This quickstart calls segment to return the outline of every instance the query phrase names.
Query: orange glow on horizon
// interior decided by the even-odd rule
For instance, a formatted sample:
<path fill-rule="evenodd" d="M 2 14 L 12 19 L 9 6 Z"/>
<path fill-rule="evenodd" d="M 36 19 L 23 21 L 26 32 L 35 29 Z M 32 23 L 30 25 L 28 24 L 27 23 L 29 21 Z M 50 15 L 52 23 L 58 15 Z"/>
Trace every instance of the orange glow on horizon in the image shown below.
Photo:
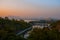
<path fill-rule="evenodd" d="M 15 16 L 19 16 L 24 15 L 22 16 L 27 15 L 23 13 L 26 13 L 26 9 L 25 11 L 23 10 L 18 10 L 14 9 L 16 10 L 12 9 L 11 10 L 9 9 L 0 9 L 0 16 L 11 16 L 11 15 Z"/>

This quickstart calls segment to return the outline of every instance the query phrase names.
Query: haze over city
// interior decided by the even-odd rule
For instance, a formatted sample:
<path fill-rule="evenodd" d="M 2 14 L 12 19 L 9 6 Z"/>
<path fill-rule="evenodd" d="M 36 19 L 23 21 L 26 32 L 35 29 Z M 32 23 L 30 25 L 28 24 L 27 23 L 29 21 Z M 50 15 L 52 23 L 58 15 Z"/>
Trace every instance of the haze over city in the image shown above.
<path fill-rule="evenodd" d="M 44 18 L 48 17 L 60 19 L 60 0 L 0 0 L 0 16 L 3 16 L 1 17 L 6 16 L 17 16 L 23 18 L 38 18 L 43 17 Z"/>

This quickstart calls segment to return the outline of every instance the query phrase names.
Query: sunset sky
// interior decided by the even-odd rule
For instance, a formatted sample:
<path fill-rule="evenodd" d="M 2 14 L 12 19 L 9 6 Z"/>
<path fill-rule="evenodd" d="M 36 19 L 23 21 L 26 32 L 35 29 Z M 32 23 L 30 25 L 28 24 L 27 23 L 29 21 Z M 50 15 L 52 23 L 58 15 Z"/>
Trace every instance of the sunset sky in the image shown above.
<path fill-rule="evenodd" d="M 47 17 L 57 18 L 60 19 L 60 0 L 0 0 L 0 16 L 18 16 L 24 18 L 28 18 L 26 17 L 30 18 L 34 18 Z"/>

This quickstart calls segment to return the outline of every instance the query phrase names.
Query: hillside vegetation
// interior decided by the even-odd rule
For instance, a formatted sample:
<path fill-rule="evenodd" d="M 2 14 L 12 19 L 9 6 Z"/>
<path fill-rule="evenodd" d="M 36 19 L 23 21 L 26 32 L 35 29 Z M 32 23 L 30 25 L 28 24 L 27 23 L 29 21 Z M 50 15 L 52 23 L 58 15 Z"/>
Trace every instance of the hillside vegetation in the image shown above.
<path fill-rule="evenodd" d="M 7 17 L 4 18 L 0 17 L 0 40 L 17 40 L 18 39 L 23 40 L 24 38 L 19 37 L 21 36 L 16 36 L 16 32 L 17 33 L 29 27 L 29 23 L 24 22 L 24 20 L 20 20 L 20 21 L 13 19 L 12 20 Z"/>

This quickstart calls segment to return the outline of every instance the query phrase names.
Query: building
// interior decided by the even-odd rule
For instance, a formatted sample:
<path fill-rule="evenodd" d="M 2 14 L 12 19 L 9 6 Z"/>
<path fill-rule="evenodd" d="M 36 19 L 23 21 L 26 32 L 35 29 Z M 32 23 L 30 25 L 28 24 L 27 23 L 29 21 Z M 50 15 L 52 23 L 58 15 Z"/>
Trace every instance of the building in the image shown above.
<path fill-rule="evenodd" d="M 47 23 L 36 23 L 31 27 L 34 28 L 40 28 L 49 27 L 51 25 Z"/>

